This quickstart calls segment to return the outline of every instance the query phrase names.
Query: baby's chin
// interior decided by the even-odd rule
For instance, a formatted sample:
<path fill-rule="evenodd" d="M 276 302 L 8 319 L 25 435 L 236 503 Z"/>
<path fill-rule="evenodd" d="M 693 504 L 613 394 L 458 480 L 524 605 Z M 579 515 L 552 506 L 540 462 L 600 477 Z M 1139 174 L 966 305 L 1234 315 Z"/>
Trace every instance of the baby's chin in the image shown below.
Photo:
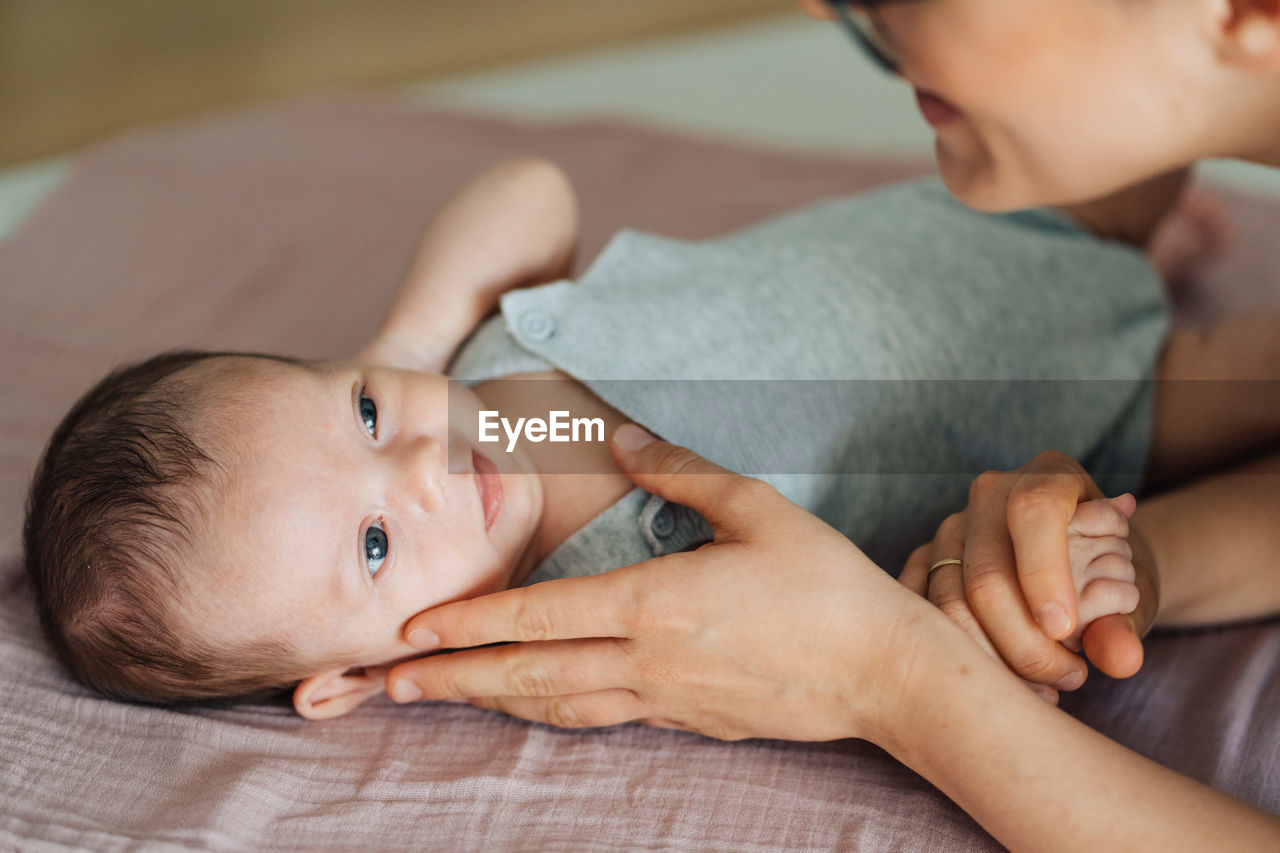
<path fill-rule="evenodd" d="M 500 581 L 493 591 L 519 585 L 535 566 L 529 564 L 537 558 L 533 553 L 538 539 L 537 535 L 542 518 L 544 498 L 541 479 L 527 458 L 516 472 L 504 467 L 502 471 L 503 498 L 500 512 L 488 532 L 494 551 L 494 558 L 505 566 Z"/>

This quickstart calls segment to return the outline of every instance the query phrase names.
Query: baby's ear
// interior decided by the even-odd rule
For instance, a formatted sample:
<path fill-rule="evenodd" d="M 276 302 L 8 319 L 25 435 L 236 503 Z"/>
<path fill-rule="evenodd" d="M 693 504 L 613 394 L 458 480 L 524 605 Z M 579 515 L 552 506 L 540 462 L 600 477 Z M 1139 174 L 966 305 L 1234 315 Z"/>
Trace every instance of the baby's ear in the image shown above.
<path fill-rule="evenodd" d="M 332 719 L 343 715 L 368 699 L 384 692 L 386 676 L 390 669 L 389 665 L 332 670 L 304 679 L 295 689 L 293 702 L 296 710 L 303 717 L 314 720 Z"/>

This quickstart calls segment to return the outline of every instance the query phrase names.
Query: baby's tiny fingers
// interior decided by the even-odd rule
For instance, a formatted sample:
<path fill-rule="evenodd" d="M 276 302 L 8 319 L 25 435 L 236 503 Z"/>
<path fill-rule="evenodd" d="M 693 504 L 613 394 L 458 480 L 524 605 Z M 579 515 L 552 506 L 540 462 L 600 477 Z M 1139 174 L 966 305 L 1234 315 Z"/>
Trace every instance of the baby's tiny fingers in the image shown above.
<path fill-rule="evenodd" d="M 1104 553 L 1092 561 L 1087 570 L 1089 579 L 1084 585 L 1084 589 L 1091 583 L 1101 580 L 1111 580 L 1126 583 L 1134 583 L 1136 579 L 1136 570 L 1131 560 L 1131 554 L 1113 553 Z"/>
<path fill-rule="evenodd" d="M 1074 567 L 1079 560 L 1079 565 L 1082 570 L 1090 562 L 1100 556 L 1110 553 L 1117 554 L 1129 559 L 1132 555 L 1132 547 L 1125 537 L 1108 535 L 1098 536 L 1085 536 L 1072 534 L 1068 536 L 1068 555 Z"/>
<path fill-rule="evenodd" d="M 1131 518 L 1136 511 L 1138 502 L 1135 496 L 1129 493 L 1124 493 L 1109 500 L 1112 506 L 1120 510 L 1124 515 L 1126 519 Z"/>
<path fill-rule="evenodd" d="M 1101 617 L 1114 614 L 1121 615 L 1129 613 L 1136 609 L 1140 600 L 1140 593 L 1134 583 L 1107 579 L 1093 581 L 1085 589 L 1080 599 L 1080 624 L 1085 625 Z"/>
<path fill-rule="evenodd" d="M 1068 534 L 1092 537 L 1111 536 L 1127 536 L 1129 531 L 1128 518 L 1132 513 L 1131 506 L 1137 506 L 1130 494 L 1111 499 L 1096 499 L 1079 503 L 1068 527 Z"/>
<path fill-rule="evenodd" d="M 1103 578 L 1130 581 L 1134 579 L 1134 570 L 1131 563 L 1132 549 L 1127 539 L 1112 536 L 1100 537 L 1087 537 L 1070 535 L 1068 539 L 1068 555 L 1077 597 L 1090 582 Z"/>

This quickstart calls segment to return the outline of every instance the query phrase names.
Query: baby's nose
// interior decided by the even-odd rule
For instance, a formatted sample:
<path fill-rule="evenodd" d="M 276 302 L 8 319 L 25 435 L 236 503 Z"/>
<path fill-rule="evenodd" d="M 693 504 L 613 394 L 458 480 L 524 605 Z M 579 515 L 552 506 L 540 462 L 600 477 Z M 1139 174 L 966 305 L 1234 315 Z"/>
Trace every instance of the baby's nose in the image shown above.
<path fill-rule="evenodd" d="M 409 479 L 405 485 L 421 502 L 424 510 L 433 513 L 441 511 L 445 504 L 444 486 L 447 469 L 446 453 L 443 444 L 433 437 L 424 435 L 407 442 L 405 451 L 406 459 L 405 470 Z"/>

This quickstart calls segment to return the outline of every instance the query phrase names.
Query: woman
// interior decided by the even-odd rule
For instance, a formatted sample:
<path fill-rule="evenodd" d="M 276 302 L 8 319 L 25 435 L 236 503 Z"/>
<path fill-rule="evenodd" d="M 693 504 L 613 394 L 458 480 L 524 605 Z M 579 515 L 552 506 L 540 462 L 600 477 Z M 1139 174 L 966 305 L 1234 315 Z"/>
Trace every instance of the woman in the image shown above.
<path fill-rule="evenodd" d="M 700 511 L 715 528 L 715 544 L 593 578 L 566 580 L 443 606 L 409 621 L 406 637 L 419 648 L 459 648 L 505 641 L 525 642 L 403 663 L 387 681 L 396 700 L 472 697 L 472 703 L 563 726 L 604 725 L 635 719 L 723 738 L 772 737 L 802 740 L 860 737 L 875 742 L 939 787 L 1008 847 L 1045 849 L 1215 848 L 1226 830 L 1241 848 L 1277 847 L 1280 820 L 1133 754 L 1037 698 L 994 656 L 996 652 L 1027 680 L 1071 690 L 1083 683 L 1084 661 L 1055 641 L 1073 631 L 1077 611 L 1065 554 L 1066 526 L 1078 502 L 1101 494 L 1077 462 L 1049 450 L 1013 472 L 978 477 L 966 509 L 943 522 L 934 541 L 914 553 L 899 585 L 839 535 L 759 482 L 738 476 L 626 426 L 614 436 L 614 457 L 642 488 Z M 881 61 L 913 85 L 923 114 L 936 131 L 939 168 L 951 192 L 972 206 L 995 211 L 1042 204 L 1070 205 L 1080 215 L 1102 217 L 1128 195 L 1176 194 L 1188 167 L 1203 156 L 1232 156 L 1280 167 L 1280 4 L 1273 0 L 906 0 L 859 4 L 851 23 Z M 1084 634 L 1084 650 L 1103 672 L 1124 677 L 1141 665 L 1140 639 L 1160 609 L 1174 612 L 1189 599 L 1237 598 L 1261 614 L 1280 611 L 1273 558 L 1280 548 L 1271 520 L 1280 515 L 1276 478 L 1217 476 L 1194 482 L 1144 503 L 1133 519 L 1178 516 L 1189 551 L 1224 569 L 1210 588 L 1194 578 L 1161 576 L 1162 599 L 1153 583 L 1160 556 L 1135 547 L 1134 564 L 1149 575 L 1143 604 L 1133 615 L 1099 620 Z M 1280 453 L 1254 462 L 1248 470 L 1280 473 Z M 817 0 L 803 0 L 811 15 L 832 19 L 837 10 Z M 1167 394 L 1159 405 L 1191 405 Z"/>

